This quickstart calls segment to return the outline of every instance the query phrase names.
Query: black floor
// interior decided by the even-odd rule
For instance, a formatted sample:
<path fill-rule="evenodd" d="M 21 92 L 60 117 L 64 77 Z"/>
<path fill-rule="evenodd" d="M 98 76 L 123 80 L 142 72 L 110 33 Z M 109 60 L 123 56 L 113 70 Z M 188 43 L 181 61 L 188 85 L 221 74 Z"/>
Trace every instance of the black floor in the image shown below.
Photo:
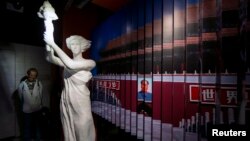
<path fill-rule="evenodd" d="M 131 134 L 126 132 L 115 125 L 111 123 L 97 115 L 94 115 L 94 119 L 96 128 L 97 137 L 97 141 L 141 141 L 136 138 L 136 136 L 131 136 Z"/>
<path fill-rule="evenodd" d="M 136 136 L 131 136 L 131 134 L 126 132 L 115 125 L 111 123 L 97 115 L 93 114 L 96 130 L 96 134 L 97 136 L 96 141 L 143 141 L 137 139 Z M 53 136 L 49 136 L 48 138 L 41 140 L 44 141 L 63 141 L 63 137 L 62 130 L 60 127 L 55 127 L 50 130 L 50 133 L 53 133 Z M 22 141 L 21 138 L 22 137 L 11 137 L 4 139 L 0 139 L 0 141 Z"/>

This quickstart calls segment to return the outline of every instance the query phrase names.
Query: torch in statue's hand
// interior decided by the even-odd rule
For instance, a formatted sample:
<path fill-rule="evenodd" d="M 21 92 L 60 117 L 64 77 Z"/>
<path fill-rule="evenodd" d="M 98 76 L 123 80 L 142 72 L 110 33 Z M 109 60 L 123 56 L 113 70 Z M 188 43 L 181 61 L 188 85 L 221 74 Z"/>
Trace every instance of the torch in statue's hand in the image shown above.
<path fill-rule="evenodd" d="M 54 8 L 52 6 L 49 2 L 50 1 L 46 0 L 40 8 L 37 14 L 38 14 L 39 17 L 44 19 L 45 30 L 44 34 L 45 34 L 50 37 L 50 38 L 54 40 L 53 34 L 54 30 L 54 27 L 52 22 L 53 20 L 57 20 L 58 18 L 58 17 L 55 12 Z M 46 48 L 48 52 L 50 50 L 50 47 L 49 49 L 47 45 Z"/>

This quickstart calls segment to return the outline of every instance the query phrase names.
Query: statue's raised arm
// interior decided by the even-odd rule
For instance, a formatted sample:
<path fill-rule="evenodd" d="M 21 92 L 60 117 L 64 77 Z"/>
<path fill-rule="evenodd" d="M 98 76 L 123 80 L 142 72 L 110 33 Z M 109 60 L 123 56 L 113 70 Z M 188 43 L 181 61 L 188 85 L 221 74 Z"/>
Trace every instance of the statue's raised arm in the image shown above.
<path fill-rule="evenodd" d="M 72 35 L 66 39 L 66 46 L 70 49 L 72 53 L 72 57 L 68 56 L 55 42 L 53 36 L 53 32 L 54 30 L 52 21 L 58 19 L 55 13 L 54 9 L 48 1 L 45 1 L 41 7 L 38 13 L 39 17 L 44 19 L 45 26 L 44 39 L 46 46 L 47 55 L 46 57 L 47 61 L 59 66 L 63 67 L 64 87 L 61 94 L 60 105 L 60 114 L 63 130 L 64 137 L 64 141 L 96 141 L 96 135 L 94 121 L 92 115 L 90 96 L 90 91 L 87 84 L 92 77 L 91 71 L 96 65 L 95 60 L 83 58 L 82 53 L 88 50 L 91 45 L 91 41 L 86 39 L 80 35 Z"/>
<path fill-rule="evenodd" d="M 50 36 L 50 38 L 54 40 L 53 31 L 54 33 L 54 27 L 52 22 L 53 20 L 57 20 L 58 18 L 58 17 L 55 12 L 55 10 L 52 6 L 48 0 L 45 0 L 43 4 L 40 8 L 38 12 L 37 11 L 38 17 L 39 17 L 43 19 L 44 19 L 45 30 L 44 34 L 47 34 L 45 35 Z M 50 51 L 50 48 L 47 44 L 46 47 L 47 51 Z"/>

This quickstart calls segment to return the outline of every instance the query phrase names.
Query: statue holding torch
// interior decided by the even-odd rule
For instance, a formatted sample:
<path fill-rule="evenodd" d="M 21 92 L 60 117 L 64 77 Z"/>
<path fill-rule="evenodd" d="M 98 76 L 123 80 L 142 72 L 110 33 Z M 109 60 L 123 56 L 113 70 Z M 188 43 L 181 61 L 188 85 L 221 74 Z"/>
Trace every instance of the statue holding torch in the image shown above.
<path fill-rule="evenodd" d="M 58 19 L 54 9 L 48 1 L 46 0 L 40 8 L 38 14 L 39 17 L 44 19 L 45 29 L 44 36 L 44 40 L 46 44 L 46 52 L 47 50 L 46 60 L 51 63 L 63 68 L 64 78 L 64 87 L 61 93 L 60 106 L 60 116 L 63 129 L 64 141 L 96 141 L 96 135 L 94 122 L 91 110 L 90 91 L 87 86 L 88 82 L 92 77 L 91 71 L 96 65 L 95 61 L 91 59 L 83 58 L 82 53 L 89 49 L 92 42 L 79 35 L 72 35 L 66 39 L 66 43 L 67 47 L 71 50 L 73 57 L 68 56 L 54 41 L 54 37 L 53 35 L 54 29 L 52 21 Z"/>
<path fill-rule="evenodd" d="M 43 4 L 40 8 L 37 14 L 39 15 L 37 16 L 43 19 L 44 19 L 45 30 L 44 34 L 48 35 L 52 39 L 54 39 L 53 33 L 54 31 L 54 27 L 52 22 L 53 20 L 57 20 L 58 18 L 58 17 L 55 12 L 55 10 L 49 2 L 48 0 L 45 0 Z M 50 51 L 50 48 L 47 44 L 46 46 L 46 50 L 49 51 Z"/>

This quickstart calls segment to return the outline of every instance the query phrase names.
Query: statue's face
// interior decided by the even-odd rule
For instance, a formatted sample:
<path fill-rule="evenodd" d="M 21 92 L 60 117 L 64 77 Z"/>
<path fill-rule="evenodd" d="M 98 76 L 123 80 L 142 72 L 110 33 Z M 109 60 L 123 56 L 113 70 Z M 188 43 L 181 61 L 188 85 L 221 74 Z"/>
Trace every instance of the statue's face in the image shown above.
<path fill-rule="evenodd" d="M 77 40 L 72 40 L 70 43 L 70 48 L 73 54 L 77 54 L 82 52 L 81 47 L 81 45 L 79 41 Z"/>

